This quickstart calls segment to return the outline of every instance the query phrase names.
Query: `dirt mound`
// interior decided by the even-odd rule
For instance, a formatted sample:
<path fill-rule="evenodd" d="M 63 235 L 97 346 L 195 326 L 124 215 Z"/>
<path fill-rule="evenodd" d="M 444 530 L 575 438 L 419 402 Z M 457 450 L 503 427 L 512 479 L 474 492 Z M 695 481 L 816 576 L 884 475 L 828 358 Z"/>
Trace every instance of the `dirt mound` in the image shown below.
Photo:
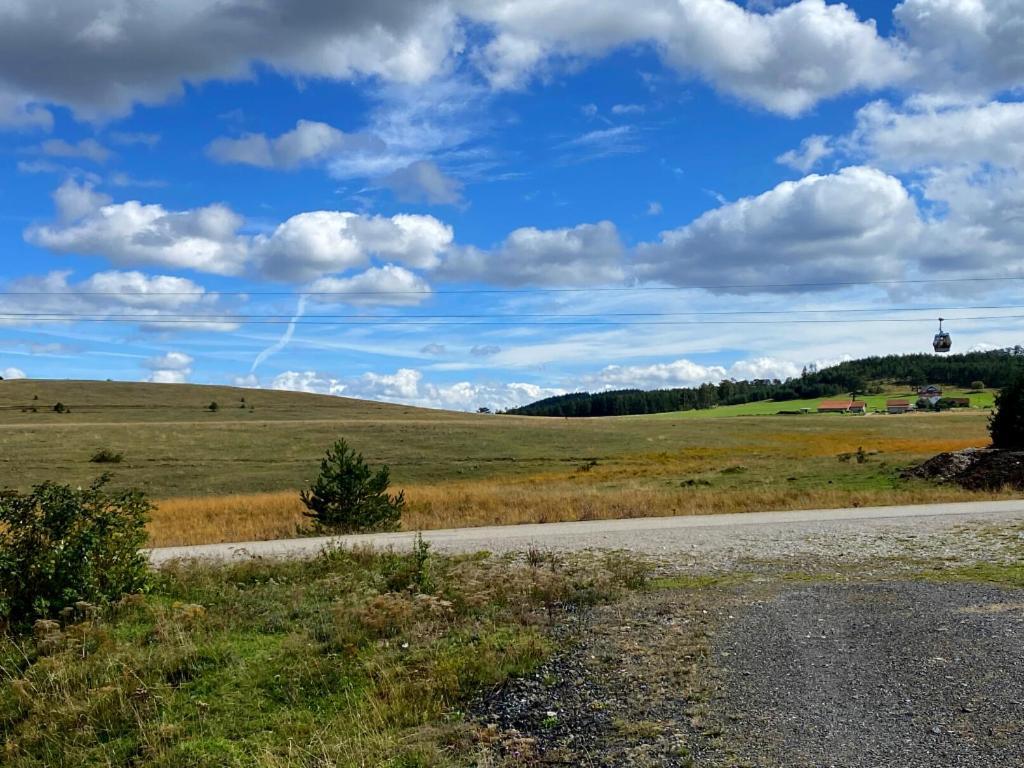
<path fill-rule="evenodd" d="M 967 449 L 962 451 L 942 453 L 903 473 L 903 477 L 919 478 L 944 483 L 954 483 L 970 490 L 997 490 L 1007 486 L 1017 489 L 1024 489 L 1024 452 L 989 449 Z"/>

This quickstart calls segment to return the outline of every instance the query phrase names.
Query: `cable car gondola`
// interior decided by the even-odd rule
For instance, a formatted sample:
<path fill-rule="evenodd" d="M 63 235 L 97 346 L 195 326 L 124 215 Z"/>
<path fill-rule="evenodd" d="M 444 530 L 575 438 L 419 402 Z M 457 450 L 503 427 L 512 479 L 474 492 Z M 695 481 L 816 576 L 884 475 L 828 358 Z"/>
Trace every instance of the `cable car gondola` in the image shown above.
<path fill-rule="evenodd" d="M 944 331 L 942 327 L 943 318 L 939 317 L 939 328 L 933 340 L 933 348 L 935 352 L 941 354 L 950 352 L 951 347 L 951 337 L 949 333 Z"/>

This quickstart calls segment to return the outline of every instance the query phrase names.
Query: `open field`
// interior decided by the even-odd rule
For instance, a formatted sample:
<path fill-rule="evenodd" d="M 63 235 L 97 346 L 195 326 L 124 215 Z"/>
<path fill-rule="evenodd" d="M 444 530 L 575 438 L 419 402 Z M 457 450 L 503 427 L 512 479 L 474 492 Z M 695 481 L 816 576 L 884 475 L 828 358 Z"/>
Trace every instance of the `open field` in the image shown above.
<path fill-rule="evenodd" d="M 844 399 L 843 395 L 827 398 L 818 398 L 781 401 L 763 401 L 692 411 L 656 414 L 647 418 L 719 418 L 735 416 L 774 415 L 783 410 L 792 411 L 806 408 L 813 412 L 823 399 Z M 918 396 L 914 390 L 894 388 L 881 394 L 859 395 L 857 399 L 866 402 L 869 411 L 884 411 L 888 399 L 906 399 L 912 403 L 916 402 Z M 971 408 L 985 409 L 994 407 L 995 389 L 973 390 L 957 388 L 944 388 L 943 397 L 968 397 L 971 403 Z"/>
<path fill-rule="evenodd" d="M 326 446 L 343 436 L 372 462 L 390 464 L 395 486 L 407 489 L 407 528 L 439 528 L 469 525 L 905 503 L 986 498 L 962 491 L 899 480 L 898 469 L 942 451 L 987 444 L 986 411 L 898 416 L 717 417 L 716 410 L 654 416 L 572 420 L 460 414 L 304 394 L 208 387 L 103 383 L 0 381 L 0 485 L 22 488 L 47 480 L 83 484 L 108 470 L 115 485 L 134 485 L 163 501 L 150 527 L 154 546 L 293 536 L 304 522 L 296 492 L 314 476 Z M 89 460 L 101 448 L 124 454 L 121 464 L 95 464 Z M 72 412 L 59 415 L 51 409 L 59 400 Z M 851 458 L 860 446 L 867 454 L 864 464 Z M 219 402 L 217 412 L 205 410 L 212 400 Z"/>

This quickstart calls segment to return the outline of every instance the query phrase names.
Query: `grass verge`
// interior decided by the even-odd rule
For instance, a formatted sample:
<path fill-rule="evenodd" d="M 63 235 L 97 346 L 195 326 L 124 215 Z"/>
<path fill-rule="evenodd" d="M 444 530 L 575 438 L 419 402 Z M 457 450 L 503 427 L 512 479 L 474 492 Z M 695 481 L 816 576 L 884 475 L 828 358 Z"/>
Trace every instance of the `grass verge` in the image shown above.
<path fill-rule="evenodd" d="M 618 555 L 571 563 L 548 557 L 525 563 L 487 557 L 450 558 L 435 556 L 422 547 L 409 554 L 333 550 L 307 562 L 247 561 L 220 567 L 181 562 L 162 570 L 152 594 L 130 597 L 104 610 L 83 607 L 72 621 L 38 639 L 8 636 L 0 639 L 0 764 L 14 768 L 53 766 L 289 766 L 443 766 L 465 764 L 475 750 L 474 729 L 458 715 L 462 703 L 479 690 L 535 668 L 553 649 L 547 627 L 566 611 L 609 599 L 643 580 L 644 568 Z"/>

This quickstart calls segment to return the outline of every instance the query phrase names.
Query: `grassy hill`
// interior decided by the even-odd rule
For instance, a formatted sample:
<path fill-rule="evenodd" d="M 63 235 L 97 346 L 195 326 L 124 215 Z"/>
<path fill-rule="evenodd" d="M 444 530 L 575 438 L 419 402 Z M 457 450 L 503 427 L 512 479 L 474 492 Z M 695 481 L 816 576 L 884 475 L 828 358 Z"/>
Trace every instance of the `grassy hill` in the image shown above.
<path fill-rule="evenodd" d="M 373 463 L 390 465 L 395 486 L 406 489 L 408 528 L 836 506 L 975 498 L 964 492 L 899 480 L 898 469 L 942 451 L 987 444 L 986 412 L 976 408 L 964 413 L 859 418 L 830 415 L 766 418 L 746 412 L 727 419 L 729 408 L 641 417 L 566 419 L 464 414 L 305 394 L 214 387 L 96 382 L 0 381 L 0 487 L 24 488 L 48 480 L 82 485 L 109 471 L 114 485 L 139 487 L 162 502 L 150 530 L 154 544 L 232 541 L 293 535 L 305 523 L 296 492 L 314 477 L 326 447 L 344 437 Z M 123 455 L 121 463 L 95 463 L 90 460 L 100 449 Z M 861 446 L 870 457 L 863 465 L 847 459 Z M 60 401 L 71 413 L 52 410 Z M 777 404 L 754 404 L 773 412 Z"/>
<path fill-rule="evenodd" d="M 823 400 L 845 399 L 845 395 L 827 398 L 816 398 L 780 401 L 767 400 L 736 405 L 722 406 L 710 409 L 654 414 L 649 418 L 719 418 L 735 416 L 760 416 L 775 415 L 782 411 L 791 411 L 805 409 L 814 412 Z M 968 397 L 972 408 L 985 409 L 994 407 L 996 389 L 974 390 L 959 388 L 943 388 L 943 397 Z M 916 391 L 904 388 L 891 390 L 881 394 L 858 396 L 858 400 L 866 401 L 869 411 L 884 411 L 888 399 L 906 399 L 913 403 L 917 400 Z"/>

